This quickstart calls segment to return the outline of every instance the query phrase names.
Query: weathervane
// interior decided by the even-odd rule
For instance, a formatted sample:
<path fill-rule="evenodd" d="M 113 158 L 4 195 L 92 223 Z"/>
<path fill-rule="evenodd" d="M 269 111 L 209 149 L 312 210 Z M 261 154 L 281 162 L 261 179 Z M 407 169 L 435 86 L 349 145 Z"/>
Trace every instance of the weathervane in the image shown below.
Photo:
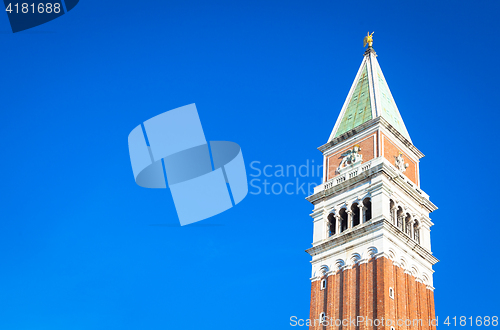
<path fill-rule="evenodd" d="M 364 45 L 365 48 L 368 43 L 369 48 L 370 47 L 372 47 L 373 42 L 373 38 L 372 36 L 374 32 L 371 33 L 371 35 L 368 31 L 367 36 L 365 36 L 363 41 Z"/>

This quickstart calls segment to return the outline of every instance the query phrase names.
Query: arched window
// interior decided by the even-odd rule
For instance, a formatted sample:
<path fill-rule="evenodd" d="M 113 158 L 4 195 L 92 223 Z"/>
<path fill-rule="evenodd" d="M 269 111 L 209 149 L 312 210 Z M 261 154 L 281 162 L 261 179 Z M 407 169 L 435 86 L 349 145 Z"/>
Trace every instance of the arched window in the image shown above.
<path fill-rule="evenodd" d="M 320 314 L 319 318 L 320 324 L 324 324 L 326 320 L 326 315 L 324 312 Z"/>
<path fill-rule="evenodd" d="M 391 198 L 390 203 L 390 208 L 391 220 L 392 224 L 396 225 L 396 217 L 395 210 L 396 206 L 394 201 Z"/>
<path fill-rule="evenodd" d="M 407 235 L 411 237 L 411 219 L 412 221 L 411 215 L 407 213 L 405 219 L 405 227 L 404 231 Z"/>
<path fill-rule="evenodd" d="M 326 285 L 327 283 L 326 279 L 323 279 L 321 282 L 321 290 L 322 290 L 326 289 Z"/>
<path fill-rule="evenodd" d="M 339 213 L 340 216 L 342 220 L 341 223 L 341 232 L 345 231 L 348 227 L 348 215 L 346 211 L 346 209 L 342 208 Z"/>
<path fill-rule="evenodd" d="M 351 207 L 351 211 L 353 212 L 353 227 L 359 225 L 360 223 L 360 210 L 358 204 L 359 203 L 353 203 Z"/>
<path fill-rule="evenodd" d="M 363 200 L 363 204 L 366 209 L 365 210 L 365 221 L 368 221 L 372 219 L 372 215 L 371 200 L 370 198 L 366 198 Z"/>
<path fill-rule="evenodd" d="M 334 214 L 330 213 L 327 218 L 328 222 L 329 231 L 328 236 L 331 236 L 336 234 L 336 220 Z"/>
<path fill-rule="evenodd" d="M 415 221 L 413 229 L 414 233 L 414 240 L 418 243 L 420 244 L 420 234 L 419 223 L 416 221 Z"/>
<path fill-rule="evenodd" d="M 404 210 L 403 212 L 403 210 L 400 206 L 397 211 L 397 227 L 402 230 L 403 230 Z"/>

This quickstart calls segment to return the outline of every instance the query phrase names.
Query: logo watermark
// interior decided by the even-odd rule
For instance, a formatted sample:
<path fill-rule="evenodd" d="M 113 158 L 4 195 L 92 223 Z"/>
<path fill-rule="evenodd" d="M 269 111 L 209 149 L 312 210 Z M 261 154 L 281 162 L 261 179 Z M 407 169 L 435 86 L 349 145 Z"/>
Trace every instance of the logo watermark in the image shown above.
<path fill-rule="evenodd" d="M 195 104 L 192 104 L 159 114 L 133 129 L 128 138 L 129 151 L 133 173 L 136 182 L 139 186 L 147 188 L 170 188 L 181 225 L 193 223 L 216 215 L 229 209 L 243 200 L 248 192 L 248 186 L 246 172 L 242 153 L 238 144 L 226 141 L 211 141 L 207 142 Z"/>

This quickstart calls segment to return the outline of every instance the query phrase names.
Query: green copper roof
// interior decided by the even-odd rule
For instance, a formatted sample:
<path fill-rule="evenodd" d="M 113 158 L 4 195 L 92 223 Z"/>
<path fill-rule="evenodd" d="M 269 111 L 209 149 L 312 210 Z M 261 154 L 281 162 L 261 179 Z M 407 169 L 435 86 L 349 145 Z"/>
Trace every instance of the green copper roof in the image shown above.
<path fill-rule="evenodd" d="M 395 104 L 387 83 L 383 75 L 379 66 L 377 66 L 377 74 L 379 94 L 380 104 L 381 108 L 380 114 L 385 119 L 404 136 L 410 140 L 408 133 L 397 108 Z"/>
<path fill-rule="evenodd" d="M 372 113 L 370 99 L 369 87 L 367 69 L 366 64 L 356 85 L 356 86 L 352 96 L 346 109 L 337 131 L 335 137 L 339 136 L 348 131 L 372 119 Z"/>
<path fill-rule="evenodd" d="M 365 56 L 358 72 L 357 78 L 354 82 L 351 88 L 353 94 L 349 94 L 338 119 L 330 136 L 329 141 L 351 130 L 376 117 L 382 116 L 386 121 L 411 143 L 411 140 L 400 113 L 396 105 L 384 76 L 376 58 L 376 54 L 372 48 L 365 52 Z"/>

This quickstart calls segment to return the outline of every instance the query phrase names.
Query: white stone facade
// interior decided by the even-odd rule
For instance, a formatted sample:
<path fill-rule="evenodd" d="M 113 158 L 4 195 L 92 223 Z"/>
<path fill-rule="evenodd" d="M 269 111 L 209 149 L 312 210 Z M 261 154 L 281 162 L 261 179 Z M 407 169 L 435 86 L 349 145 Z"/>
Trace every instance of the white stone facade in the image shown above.
<path fill-rule="evenodd" d="M 432 265 L 438 261 L 431 253 L 430 229 L 433 224 L 428 214 L 437 209 L 420 187 L 411 181 L 394 164 L 380 156 L 368 161 L 355 164 L 347 171 L 316 187 L 313 195 L 307 199 L 315 205 L 312 215 L 314 228 L 312 248 L 306 251 L 312 255 L 312 281 L 317 280 L 323 273 L 333 273 L 342 268 L 351 267 L 353 263 L 364 262 L 373 257 L 385 256 L 414 276 L 432 289 Z M 357 141 L 381 128 L 380 119 L 376 119 L 372 125 L 355 137 Z M 357 206 L 361 205 L 359 215 L 359 224 L 352 226 L 352 205 Z M 363 218 L 364 207 L 362 203 L 368 199 L 371 203 L 371 219 Z M 339 214 L 343 212 L 348 213 L 346 229 L 341 230 L 342 220 Z M 333 149 L 338 150 L 353 142 L 352 138 L 335 145 Z M 415 149 L 401 143 L 400 147 L 410 154 L 415 154 Z M 335 217 L 335 233 L 331 233 L 329 217 Z M 328 150 L 324 153 L 326 158 L 332 152 Z M 387 136 L 393 133 L 386 129 Z"/>

